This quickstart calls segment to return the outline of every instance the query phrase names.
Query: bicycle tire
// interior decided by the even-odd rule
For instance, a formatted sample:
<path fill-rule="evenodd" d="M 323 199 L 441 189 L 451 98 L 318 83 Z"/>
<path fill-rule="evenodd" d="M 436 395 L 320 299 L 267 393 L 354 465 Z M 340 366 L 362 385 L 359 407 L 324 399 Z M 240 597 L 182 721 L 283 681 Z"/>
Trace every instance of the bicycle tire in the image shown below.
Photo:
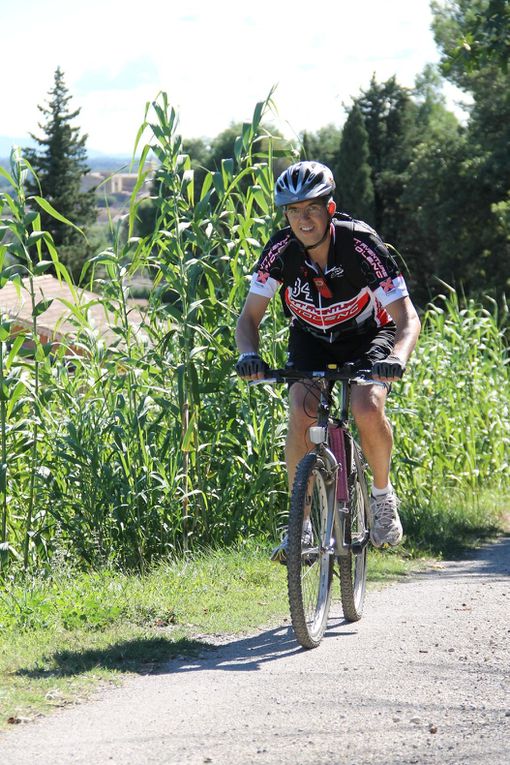
<path fill-rule="evenodd" d="M 357 553 L 350 551 L 347 555 L 338 557 L 340 574 L 341 599 L 344 617 L 349 622 L 358 621 L 362 615 L 366 589 L 367 561 L 367 552 L 368 544 L 364 544 Z M 352 470 L 349 480 L 349 493 L 348 512 L 346 523 L 345 540 L 349 545 L 364 538 L 368 528 L 368 495 L 362 457 L 358 446 L 351 439 L 350 448 L 355 450 Z"/>
<path fill-rule="evenodd" d="M 326 469 L 317 454 L 311 452 L 304 457 L 298 465 L 291 498 L 288 531 L 287 566 L 288 594 L 292 625 L 298 642 L 305 648 L 314 648 L 318 646 L 326 628 L 331 600 L 334 556 L 325 549 L 330 546 L 330 540 L 326 540 L 326 528 L 332 529 L 333 522 L 328 505 L 328 494 L 324 474 Z M 313 538 L 311 547 L 302 548 L 302 533 L 305 516 L 305 500 L 311 497 L 311 509 L 310 516 Z"/>

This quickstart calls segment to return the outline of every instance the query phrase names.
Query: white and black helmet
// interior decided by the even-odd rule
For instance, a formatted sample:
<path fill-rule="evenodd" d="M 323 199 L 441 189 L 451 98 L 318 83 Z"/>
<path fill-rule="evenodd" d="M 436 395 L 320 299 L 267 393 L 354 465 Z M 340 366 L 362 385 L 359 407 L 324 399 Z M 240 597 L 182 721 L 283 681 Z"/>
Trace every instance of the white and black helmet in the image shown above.
<path fill-rule="evenodd" d="M 275 185 L 275 203 L 278 207 L 320 197 L 328 197 L 332 195 L 336 187 L 332 171 L 326 166 L 318 162 L 310 161 L 302 161 L 288 167 L 278 178 Z"/>

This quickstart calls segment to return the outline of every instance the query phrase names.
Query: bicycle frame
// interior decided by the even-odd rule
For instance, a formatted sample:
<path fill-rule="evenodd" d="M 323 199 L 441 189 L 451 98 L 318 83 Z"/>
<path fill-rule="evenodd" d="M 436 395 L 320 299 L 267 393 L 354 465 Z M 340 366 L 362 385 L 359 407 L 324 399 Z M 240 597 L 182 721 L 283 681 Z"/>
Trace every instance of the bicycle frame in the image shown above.
<path fill-rule="evenodd" d="M 328 503 L 333 512 L 329 516 L 333 518 L 333 528 L 327 529 L 326 538 L 333 539 L 334 543 L 327 551 L 336 556 L 346 556 L 350 553 L 359 554 L 369 542 L 369 530 L 365 529 L 363 538 L 353 543 L 346 542 L 346 532 L 348 517 L 349 477 L 352 473 L 359 458 L 358 451 L 348 430 L 348 416 L 350 397 L 350 380 L 340 378 L 341 388 L 340 421 L 330 421 L 330 387 L 327 379 L 318 379 L 320 394 L 316 425 L 309 429 L 310 439 L 315 445 L 314 450 L 324 463 L 329 479 L 327 483 Z M 349 451 L 345 446 L 349 442 Z M 362 468 L 359 463 L 355 467 Z"/>
<path fill-rule="evenodd" d="M 334 540 L 334 544 L 325 551 L 339 557 L 347 557 L 350 553 L 360 554 L 368 543 L 370 535 L 367 527 L 362 539 L 353 542 L 346 542 L 346 531 L 349 514 L 348 504 L 349 498 L 349 477 L 356 468 L 361 472 L 362 466 L 358 450 L 348 428 L 348 417 L 352 384 L 383 384 L 367 378 L 368 370 L 355 370 L 354 364 L 319 372 L 299 372 L 293 369 L 269 370 L 267 378 L 253 381 L 249 384 L 271 383 L 289 381 L 308 381 L 319 388 L 319 403 L 317 413 L 317 424 L 309 428 L 310 441 L 314 444 L 313 449 L 323 462 L 327 478 L 328 506 L 334 511 L 328 515 L 333 521 L 334 528 L 327 529 L 326 539 Z M 330 420 L 330 384 L 333 380 L 341 383 L 340 402 L 340 420 Z M 368 505 L 368 498 L 365 494 L 364 499 Z"/>

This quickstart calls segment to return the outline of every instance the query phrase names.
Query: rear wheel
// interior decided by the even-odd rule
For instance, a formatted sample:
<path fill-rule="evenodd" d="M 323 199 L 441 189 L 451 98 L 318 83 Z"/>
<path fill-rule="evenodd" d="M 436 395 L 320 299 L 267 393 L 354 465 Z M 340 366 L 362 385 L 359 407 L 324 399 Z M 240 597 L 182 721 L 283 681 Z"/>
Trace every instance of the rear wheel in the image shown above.
<path fill-rule="evenodd" d="M 353 546 L 347 555 L 339 557 L 341 596 L 342 605 L 345 619 L 349 621 L 358 621 L 362 615 L 366 586 L 368 534 L 368 496 L 362 458 L 357 445 L 351 442 L 352 448 L 356 450 L 354 457 L 354 468 L 349 480 L 349 512 L 346 518 L 345 542 Z"/>
<path fill-rule="evenodd" d="M 298 641 L 304 648 L 314 648 L 319 644 L 326 628 L 331 599 L 333 564 L 331 542 L 333 519 L 328 510 L 328 500 L 324 466 L 320 458 L 314 453 L 308 453 L 298 465 L 291 498 L 288 532 L 287 567 L 289 603 L 292 623 Z M 303 522 L 309 519 L 311 524 L 311 539 L 309 545 L 303 534 Z"/>

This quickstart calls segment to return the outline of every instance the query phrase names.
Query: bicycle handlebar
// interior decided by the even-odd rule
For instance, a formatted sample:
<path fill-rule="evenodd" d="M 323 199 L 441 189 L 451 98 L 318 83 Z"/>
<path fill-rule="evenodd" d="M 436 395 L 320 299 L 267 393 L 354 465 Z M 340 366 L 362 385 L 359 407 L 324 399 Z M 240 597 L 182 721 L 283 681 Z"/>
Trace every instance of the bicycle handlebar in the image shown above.
<path fill-rule="evenodd" d="M 267 384 L 272 384 L 292 381 L 325 379 L 331 381 L 343 381 L 351 384 L 364 385 L 378 385 L 385 386 L 385 383 L 370 378 L 371 370 L 367 369 L 361 369 L 352 364 L 335 367 L 334 369 L 305 371 L 291 368 L 277 369 L 268 369 L 264 378 L 255 380 L 249 380 L 248 385 Z"/>

